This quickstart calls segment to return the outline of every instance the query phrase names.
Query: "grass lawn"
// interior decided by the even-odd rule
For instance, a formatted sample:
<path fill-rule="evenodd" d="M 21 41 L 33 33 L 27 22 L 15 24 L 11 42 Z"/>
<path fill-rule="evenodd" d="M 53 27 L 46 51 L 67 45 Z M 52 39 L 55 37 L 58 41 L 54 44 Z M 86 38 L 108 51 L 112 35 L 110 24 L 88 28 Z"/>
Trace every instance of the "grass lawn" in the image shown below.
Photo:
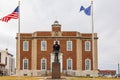
<path fill-rule="evenodd" d="M 18 80 L 18 77 L 16 76 L 0 76 L 0 80 Z M 42 77 L 20 77 L 20 80 L 44 80 L 44 78 Z"/>
<path fill-rule="evenodd" d="M 73 77 L 68 79 L 69 80 L 94 80 L 93 78 L 83 78 L 77 77 Z M 95 78 L 95 80 L 115 80 L 120 80 L 120 78 Z"/>
<path fill-rule="evenodd" d="M 45 80 L 46 77 L 20 77 L 20 80 Z M 0 80 L 18 80 L 18 77 L 16 76 L 0 76 Z M 88 78 L 74 77 L 66 77 L 66 80 L 93 80 L 93 78 Z M 120 78 L 95 78 L 95 80 L 120 80 Z"/>

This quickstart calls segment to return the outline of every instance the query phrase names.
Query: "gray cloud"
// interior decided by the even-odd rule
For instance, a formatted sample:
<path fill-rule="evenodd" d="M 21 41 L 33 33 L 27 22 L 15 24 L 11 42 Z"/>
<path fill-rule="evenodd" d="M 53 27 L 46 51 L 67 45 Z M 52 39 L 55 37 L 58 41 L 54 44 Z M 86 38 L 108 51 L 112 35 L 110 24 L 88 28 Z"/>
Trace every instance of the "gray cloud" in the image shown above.
<path fill-rule="evenodd" d="M 42 31 L 51 30 L 51 25 L 56 19 L 60 22 L 62 26 L 62 30 L 68 30 L 72 31 L 72 30 L 81 32 L 85 32 L 87 33 L 91 32 L 91 17 L 86 16 L 83 12 L 80 12 L 79 14 L 79 9 L 81 5 L 85 6 L 86 7 L 90 5 L 90 0 L 65 0 L 23 0 L 25 1 L 21 1 L 21 14 L 20 12 L 21 18 L 21 32 L 27 32 Z M 120 62 L 120 56 L 119 51 L 120 53 L 120 47 L 119 43 L 120 39 L 119 35 L 120 33 L 120 26 L 119 28 L 120 22 L 120 8 L 119 10 L 120 4 L 119 6 L 120 1 L 118 0 L 95 0 L 94 3 L 94 22 L 95 32 L 97 32 L 99 37 L 98 44 L 99 64 L 99 68 L 102 69 L 116 69 L 117 71 L 117 63 Z M 11 52 L 15 55 L 16 51 L 16 42 L 15 38 L 17 31 L 17 20 L 12 20 L 8 23 L 6 23 L 0 22 L 0 28 L 1 26 L 0 35 L 1 38 L 0 43 L 0 48 L 5 48 L 9 46 Z M 2 17 L 8 14 L 12 11 L 14 10 L 14 9 L 17 5 L 17 1 L 13 0 L 9 1 L 10 0 L 0 0 L 3 3 L 0 3 L 0 17 Z"/>

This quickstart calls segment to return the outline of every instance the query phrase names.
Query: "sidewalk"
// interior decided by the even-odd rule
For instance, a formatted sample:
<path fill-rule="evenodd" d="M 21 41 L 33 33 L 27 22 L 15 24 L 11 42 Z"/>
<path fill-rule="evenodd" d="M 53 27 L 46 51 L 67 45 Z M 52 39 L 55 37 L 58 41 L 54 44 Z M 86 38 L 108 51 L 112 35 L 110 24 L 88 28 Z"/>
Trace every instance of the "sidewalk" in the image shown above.
<path fill-rule="evenodd" d="M 52 77 L 50 76 L 46 76 L 48 77 L 39 77 L 38 76 L 39 80 L 70 80 L 65 76 L 61 76 L 61 79 L 52 79 Z"/>

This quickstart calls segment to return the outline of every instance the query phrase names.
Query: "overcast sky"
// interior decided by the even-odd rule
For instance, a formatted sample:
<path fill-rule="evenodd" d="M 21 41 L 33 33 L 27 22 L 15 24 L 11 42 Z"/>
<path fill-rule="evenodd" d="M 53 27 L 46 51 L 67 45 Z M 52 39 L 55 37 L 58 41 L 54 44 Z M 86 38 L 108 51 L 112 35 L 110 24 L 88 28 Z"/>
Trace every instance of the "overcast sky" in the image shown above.
<path fill-rule="evenodd" d="M 20 8 L 21 24 L 21 32 L 26 33 L 32 33 L 36 31 L 51 31 L 51 26 L 56 19 L 57 19 L 62 26 L 62 30 L 65 31 L 77 31 L 83 33 L 90 33 L 91 31 L 91 17 L 84 14 L 84 12 L 81 12 L 79 13 L 80 6 L 83 5 L 84 7 L 88 7 L 90 4 L 90 0 L 21 0 Z M 99 69 L 116 69 L 117 71 L 117 65 L 119 61 L 120 63 L 120 47 L 119 43 L 120 39 L 120 8 L 119 10 L 120 4 L 120 0 L 94 0 L 94 22 L 95 32 L 98 33 L 98 38 L 99 36 L 98 43 L 98 55 Z M 0 49 L 4 49 L 8 48 L 8 51 L 13 54 L 16 55 L 16 39 L 15 41 L 16 34 L 18 31 L 18 21 L 14 19 L 13 21 L 13 19 L 8 22 L 9 23 L 1 22 L 0 20 Z M 0 0 L 0 18 L 1 18 L 12 12 L 17 7 L 18 3 L 18 1 L 16 0 Z"/>

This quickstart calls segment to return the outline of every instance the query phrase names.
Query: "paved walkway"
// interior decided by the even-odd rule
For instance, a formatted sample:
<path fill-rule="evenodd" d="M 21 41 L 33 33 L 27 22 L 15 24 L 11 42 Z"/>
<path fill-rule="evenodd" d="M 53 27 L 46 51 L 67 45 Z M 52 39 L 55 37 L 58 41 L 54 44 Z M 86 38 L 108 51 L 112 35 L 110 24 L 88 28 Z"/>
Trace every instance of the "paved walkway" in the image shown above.
<path fill-rule="evenodd" d="M 67 80 L 69 79 L 65 76 L 61 76 L 61 79 L 52 79 L 51 76 L 46 76 L 48 77 L 39 77 L 38 76 L 39 80 Z"/>

